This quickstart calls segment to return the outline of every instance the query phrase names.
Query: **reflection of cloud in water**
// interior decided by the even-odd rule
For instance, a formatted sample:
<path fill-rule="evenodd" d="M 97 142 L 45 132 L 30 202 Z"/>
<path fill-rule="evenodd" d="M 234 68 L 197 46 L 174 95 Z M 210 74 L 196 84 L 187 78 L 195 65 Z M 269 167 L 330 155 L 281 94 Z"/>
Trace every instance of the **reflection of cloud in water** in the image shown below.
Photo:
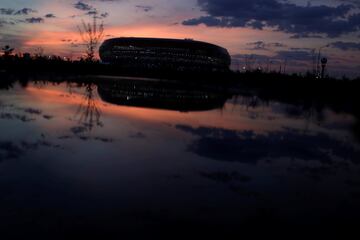
<path fill-rule="evenodd" d="M 322 163 L 333 164 L 335 156 L 345 160 L 350 160 L 355 163 L 358 163 L 360 156 L 360 151 L 352 146 L 322 133 L 312 134 L 304 134 L 292 129 L 285 129 L 282 131 L 269 132 L 268 134 L 258 134 L 252 131 L 237 131 L 224 129 L 203 127 L 195 128 L 184 125 L 177 125 L 176 128 L 185 132 L 187 132 L 199 137 L 188 146 L 188 150 L 204 157 L 224 161 L 236 161 L 246 163 L 256 164 L 260 160 L 266 158 L 286 158 L 318 161 Z"/>
<path fill-rule="evenodd" d="M 87 132 L 87 128 L 86 128 L 82 126 L 74 126 L 76 127 L 72 127 L 70 130 L 73 134 L 77 135 Z"/>
<path fill-rule="evenodd" d="M 24 108 L 24 110 L 23 108 L 24 112 L 31 114 L 37 115 L 41 115 L 42 113 L 42 111 L 38 109 L 28 108 Z"/>
<path fill-rule="evenodd" d="M 334 166 L 326 166 L 322 165 L 324 166 L 311 167 L 307 166 L 297 166 L 289 168 L 288 170 L 293 173 L 299 173 L 303 174 L 308 177 L 316 181 L 319 181 L 323 178 L 321 177 L 335 175 L 336 173 Z"/>
<path fill-rule="evenodd" d="M 128 136 L 131 138 L 144 139 L 147 137 L 144 133 L 140 132 L 135 132 L 137 133 L 132 133 Z"/>
<path fill-rule="evenodd" d="M 5 159 L 17 158 L 23 154 L 23 149 L 22 149 L 18 146 L 12 142 L 8 141 L 0 141 L 0 161 L 1 161 Z"/>
<path fill-rule="evenodd" d="M 93 137 L 83 136 L 79 136 L 75 138 L 77 139 L 84 141 L 99 141 L 105 143 L 113 143 L 115 140 L 111 138 L 101 137 Z M 69 140 L 74 139 L 74 137 L 72 136 L 65 135 L 63 136 L 58 137 L 58 139 L 63 140 Z"/>
<path fill-rule="evenodd" d="M 47 115 L 43 115 L 43 118 L 49 120 L 53 119 L 54 117 L 55 116 Z"/>
<path fill-rule="evenodd" d="M 87 135 L 87 133 L 90 133 L 90 129 L 86 128 L 88 127 L 80 126 L 75 126 L 71 128 L 70 127 L 70 131 L 73 135 L 72 136 L 68 135 L 65 135 L 58 137 L 58 139 L 63 140 L 78 139 L 84 141 L 94 140 L 95 141 L 100 141 L 106 143 L 111 143 L 115 141 L 114 139 L 105 137 L 98 137 L 100 136 L 92 137 Z"/>
<path fill-rule="evenodd" d="M 200 175 L 206 178 L 214 181 L 223 183 L 238 182 L 248 182 L 252 179 L 248 176 L 240 174 L 237 172 L 228 172 L 218 171 L 216 172 L 201 172 Z"/>
<path fill-rule="evenodd" d="M 34 150 L 38 150 L 41 147 L 57 148 L 61 148 L 61 146 L 42 139 L 43 140 L 38 140 L 34 142 L 21 141 L 20 143 L 15 143 L 11 141 L 0 141 L 0 161 L 8 159 L 16 159 L 20 157 L 26 153 L 28 151 Z"/>
<path fill-rule="evenodd" d="M 12 113 L 0 113 L 0 119 L 9 120 L 18 120 L 24 122 L 30 122 L 36 120 L 33 118 L 29 118 L 28 116 L 20 114 Z"/>
<path fill-rule="evenodd" d="M 54 117 L 53 116 L 44 114 L 45 115 L 41 114 L 44 112 L 42 110 L 29 107 L 16 107 L 13 105 L 0 105 L 0 109 L 4 111 L 0 113 L 0 119 L 7 120 L 18 120 L 24 122 L 29 122 L 37 120 L 32 116 L 36 115 L 41 116 L 45 119 L 50 120 Z"/>

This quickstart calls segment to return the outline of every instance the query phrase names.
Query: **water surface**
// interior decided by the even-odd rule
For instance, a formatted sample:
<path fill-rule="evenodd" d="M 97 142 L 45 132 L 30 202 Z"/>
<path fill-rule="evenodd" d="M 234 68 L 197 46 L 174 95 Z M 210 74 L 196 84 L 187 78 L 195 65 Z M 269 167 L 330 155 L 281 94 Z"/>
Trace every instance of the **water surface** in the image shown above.
<path fill-rule="evenodd" d="M 329 108 L 315 109 L 303 106 L 263 100 L 255 96 L 234 95 L 220 91 L 177 88 L 176 85 L 160 85 L 126 80 L 126 84 L 118 86 L 118 81 L 105 84 L 89 84 L 38 82 L 31 82 L 24 86 L 16 82 L 11 88 L 0 90 L 0 201 L 1 229 L 20 235 L 39 231 L 57 236 L 66 233 L 91 234 L 145 231 L 182 226 L 197 228 L 235 229 L 245 224 L 273 224 L 278 223 L 314 225 L 326 222 L 339 223 L 359 221 L 360 175 L 360 147 L 353 130 L 359 120 L 349 113 L 336 113 Z"/>

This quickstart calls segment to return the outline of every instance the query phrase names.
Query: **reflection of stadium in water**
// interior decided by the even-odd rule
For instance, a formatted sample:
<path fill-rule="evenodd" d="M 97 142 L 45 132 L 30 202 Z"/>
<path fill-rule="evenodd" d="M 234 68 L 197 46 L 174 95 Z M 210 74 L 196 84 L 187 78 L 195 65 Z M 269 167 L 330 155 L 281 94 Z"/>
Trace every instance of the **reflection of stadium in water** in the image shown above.
<path fill-rule="evenodd" d="M 110 80 L 101 82 L 98 86 L 98 93 L 102 100 L 113 104 L 120 105 L 140 107 L 162 109 L 181 111 L 204 111 L 223 107 L 225 103 L 232 95 L 219 91 L 221 90 L 206 89 L 203 87 L 198 87 L 172 82 L 157 81 L 135 80 L 120 79 L 118 80 Z"/>

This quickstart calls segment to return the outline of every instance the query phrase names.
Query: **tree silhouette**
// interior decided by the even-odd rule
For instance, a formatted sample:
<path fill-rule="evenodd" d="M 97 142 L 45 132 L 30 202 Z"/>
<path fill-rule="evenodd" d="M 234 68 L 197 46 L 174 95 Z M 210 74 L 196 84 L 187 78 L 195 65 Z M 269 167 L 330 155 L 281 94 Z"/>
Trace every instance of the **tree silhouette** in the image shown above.
<path fill-rule="evenodd" d="M 2 48 L 2 50 L 4 54 L 5 57 L 9 56 L 13 53 L 14 49 L 15 48 L 12 48 L 8 45 L 6 45 L 6 46 Z"/>
<path fill-rule="evenodd" d="M 89 61 L 94 61 L 95 56 L 95 52 L 101 40 L 103 39 L 104 35 L 104 27 L 103 23 L 98 24 L 97 20 L 98 18 L 97 14 L 96 13 L 92 15 L 93 19 L 93 23 L 87 23 L 83 20 L 82 19 L 82 23 L 78 28 L 79 33 L 86 47 L 86 60 Z"/>
<path fill-rule="evenodd" d="M 35 48 L 34 52 L 35 56 L 35 57 L 39 58 L 44 56 L 44 51 L 43 47 L 40 46 L 40 47 Z"/>

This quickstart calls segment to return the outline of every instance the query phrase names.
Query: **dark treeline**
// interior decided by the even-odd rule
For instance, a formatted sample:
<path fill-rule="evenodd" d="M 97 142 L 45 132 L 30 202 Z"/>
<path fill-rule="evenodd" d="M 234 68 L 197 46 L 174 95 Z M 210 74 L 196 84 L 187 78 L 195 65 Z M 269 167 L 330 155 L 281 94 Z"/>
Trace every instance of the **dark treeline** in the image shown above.
<path fill-rule="evenodd" d="M 312 85 L 315 81 L 326 80 L 326 83 L 333 82 L 339 83 L 339 79 L 341 82 L 354 81 L 359 81 L 360 77 L 353 79 L 346 78 L 338 79 L 328 77 L 323 79 L 319 79 L 313 74 L 308 73 L 304 74 L 292 74 L 290 75 L 274 71 L 272 72 L 257 70 L 244 72 L 234 71 L 221 72 L 207 71 L 191 71 L 161 68 L 140 67 L 137 65 L 133 67 L 128 66 L 124 67 L 116 64 L 103 64 L 99 61 L 82 59 L 74 61 L 58 56 L 48 56 L 24 54 L 23 56 L 13 55 L 4 55 L 0 59 L 0 71 L 12 74 L 40 74 L 48 73 L 61 74 L 98 75 L 120 76 L 149 77 L 164 79 L 180 80 L 184 81 L 188 80 L 193 81 L 202 81 L 203 78 L 205 82 L 214 81 L 219 83 L 230 82 L 247 82 L 251 80 L 252 84 L 261 84 L 275 81 L 290 80 L 293 82 L 300 81 L 305 84 L 305 81 L 311 81 Z"/>

